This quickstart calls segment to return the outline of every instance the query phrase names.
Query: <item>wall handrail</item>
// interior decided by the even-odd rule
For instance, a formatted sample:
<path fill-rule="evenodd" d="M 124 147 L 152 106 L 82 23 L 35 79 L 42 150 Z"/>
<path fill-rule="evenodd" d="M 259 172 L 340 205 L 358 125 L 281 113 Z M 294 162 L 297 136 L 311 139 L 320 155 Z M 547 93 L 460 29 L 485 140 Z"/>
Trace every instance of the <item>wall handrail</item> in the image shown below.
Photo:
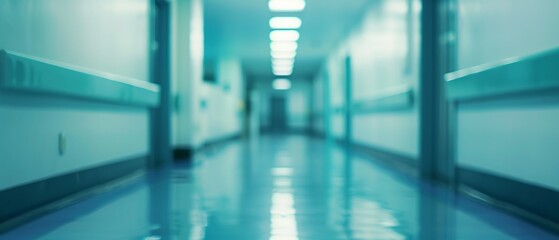
<path fill-rule="evenodd" d="M 82 98 L 90 100 L 103 101 L 119 104 L 146 107 L 156 107 L 159 103 L 159 95 L 160 89 L 158 85 L 153 83 L 109 73 L 87 69 L 23 54 L 5 50 L 0 50 L 0 90 L 10 90 L 59 95 L 70 97 Z"/>
<path fill-rule="evenodd" d="M 559 48 L 554 49 L 522 57 L 517 57 L 509 58 L 496 62 L 473 67 L 446 74 L 445 78 L 447 82 L 447 96 L 449 100 L 456 101 L 470 100 L 495 96 L 524 93 L 555 88 L 559 88 Z"/>
<path fill-rule="evenodd" d="M 353 113 L 358 114 L 364 114 L 377 112 L 396 111 L 409 109 L 413 107 L 414 101 L 413 94 L 413 88 L 408 84 L 405 84 L 393 87 L 382 90 L 378 92 L 372 97 L 366 100 L 356 102 L 352 105 L 352 109 Z"/>

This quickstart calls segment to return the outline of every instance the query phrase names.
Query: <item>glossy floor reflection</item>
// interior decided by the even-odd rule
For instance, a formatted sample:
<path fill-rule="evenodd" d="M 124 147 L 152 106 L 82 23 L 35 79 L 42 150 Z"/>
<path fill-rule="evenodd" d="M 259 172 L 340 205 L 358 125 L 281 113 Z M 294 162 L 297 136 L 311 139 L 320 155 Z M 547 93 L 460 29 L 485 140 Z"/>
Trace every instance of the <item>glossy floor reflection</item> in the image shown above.
<path fill-rule="evenodd" d="M 55 240 L 76 239 L 150 239 L 198 239 L 289 240 L 306 239 L 317 240 L 340 239 L 426 239 L 430 240 L 449 239 L 555 239 L 559 238 L 521 220 L 460 196 L 456 196 L 447 189 L 430 185 L 393 171 L 371 159 L 345 153 L 341 148 L 320 140 L 299 136 L 266 136 L 247 142 L 235 142 L 208 150 L 197 156 L 192 166 L 179 165 L 172 168 L 149 173 L 124 186 L 41 218 L 4 235 L 0 239 L 51 239 Z"/>

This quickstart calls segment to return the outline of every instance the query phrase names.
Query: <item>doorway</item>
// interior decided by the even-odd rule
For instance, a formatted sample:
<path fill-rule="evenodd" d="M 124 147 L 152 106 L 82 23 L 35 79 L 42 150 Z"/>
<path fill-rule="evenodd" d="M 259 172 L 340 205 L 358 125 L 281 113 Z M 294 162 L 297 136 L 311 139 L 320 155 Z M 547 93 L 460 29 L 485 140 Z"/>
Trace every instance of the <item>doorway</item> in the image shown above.
<path fill-rule="evenodd" d="M 281 132 L 285 132 L 287 130 L 286 101 L 285 97 L 281 96 L 275 96 L 270 99 L 270 130 L 275 133 Z"/>

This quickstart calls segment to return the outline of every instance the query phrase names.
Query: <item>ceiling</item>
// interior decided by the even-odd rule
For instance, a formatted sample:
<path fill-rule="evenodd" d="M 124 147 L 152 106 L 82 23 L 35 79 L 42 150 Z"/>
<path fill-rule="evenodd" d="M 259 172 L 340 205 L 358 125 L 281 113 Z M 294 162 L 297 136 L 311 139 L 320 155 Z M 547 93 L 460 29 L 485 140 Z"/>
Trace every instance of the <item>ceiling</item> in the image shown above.
<path fill-rule="evenodd" d="M 269 34 L 270 30 L 268 22 L 271 17 L 278 16 L 296 16 L 301 18 L 303 23 L 300 29 L 299 47 L 297 53 L 292 78 L 312 78 L 317 72 L 322 62 L 325 58 L 349 32 L 352 24 L 363 15 L 364 6 L 371 0 L 306 0 L 306 7 L 303 12 L 295 13 L 273 13 L 268 10 L 267 0 L 205 0 L 205 54 L 207 59 L 215 59 L 219 56 L 233 56 L 241 59 L 246 74 L 253 78 L 273 78 L 269 44 Z"/>

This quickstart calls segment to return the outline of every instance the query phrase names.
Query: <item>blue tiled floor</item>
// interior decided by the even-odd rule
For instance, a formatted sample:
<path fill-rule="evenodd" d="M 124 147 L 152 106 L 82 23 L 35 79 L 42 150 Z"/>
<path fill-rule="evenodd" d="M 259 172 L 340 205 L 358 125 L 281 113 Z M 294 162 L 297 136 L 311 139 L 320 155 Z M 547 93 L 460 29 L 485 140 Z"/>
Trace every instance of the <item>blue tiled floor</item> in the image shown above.
<path fill-rule="evenodd" d="M 116 239 L 206 239 L 279 240 L 380 239 L 412 239 L 435 240 L 472 239 L 481 240 L 518 239 L 555 239 L 559 238 L 521 220 L 471 200 L 458 196 L 448 189 L 417 181 L 413 178 L 393 171 L 373 160 L 345 153 L 341 148 L 323 141 L 300 136 L 267 136 L 247 142 L 236 142 L 209 150 L 196 157 L 193 166 L 179 165 L 172 168 L 152 172 L 122 187 L 53 213 L 3 235 L 0 239 L 51 239 L 55 240 L 78 239 Z"/>

